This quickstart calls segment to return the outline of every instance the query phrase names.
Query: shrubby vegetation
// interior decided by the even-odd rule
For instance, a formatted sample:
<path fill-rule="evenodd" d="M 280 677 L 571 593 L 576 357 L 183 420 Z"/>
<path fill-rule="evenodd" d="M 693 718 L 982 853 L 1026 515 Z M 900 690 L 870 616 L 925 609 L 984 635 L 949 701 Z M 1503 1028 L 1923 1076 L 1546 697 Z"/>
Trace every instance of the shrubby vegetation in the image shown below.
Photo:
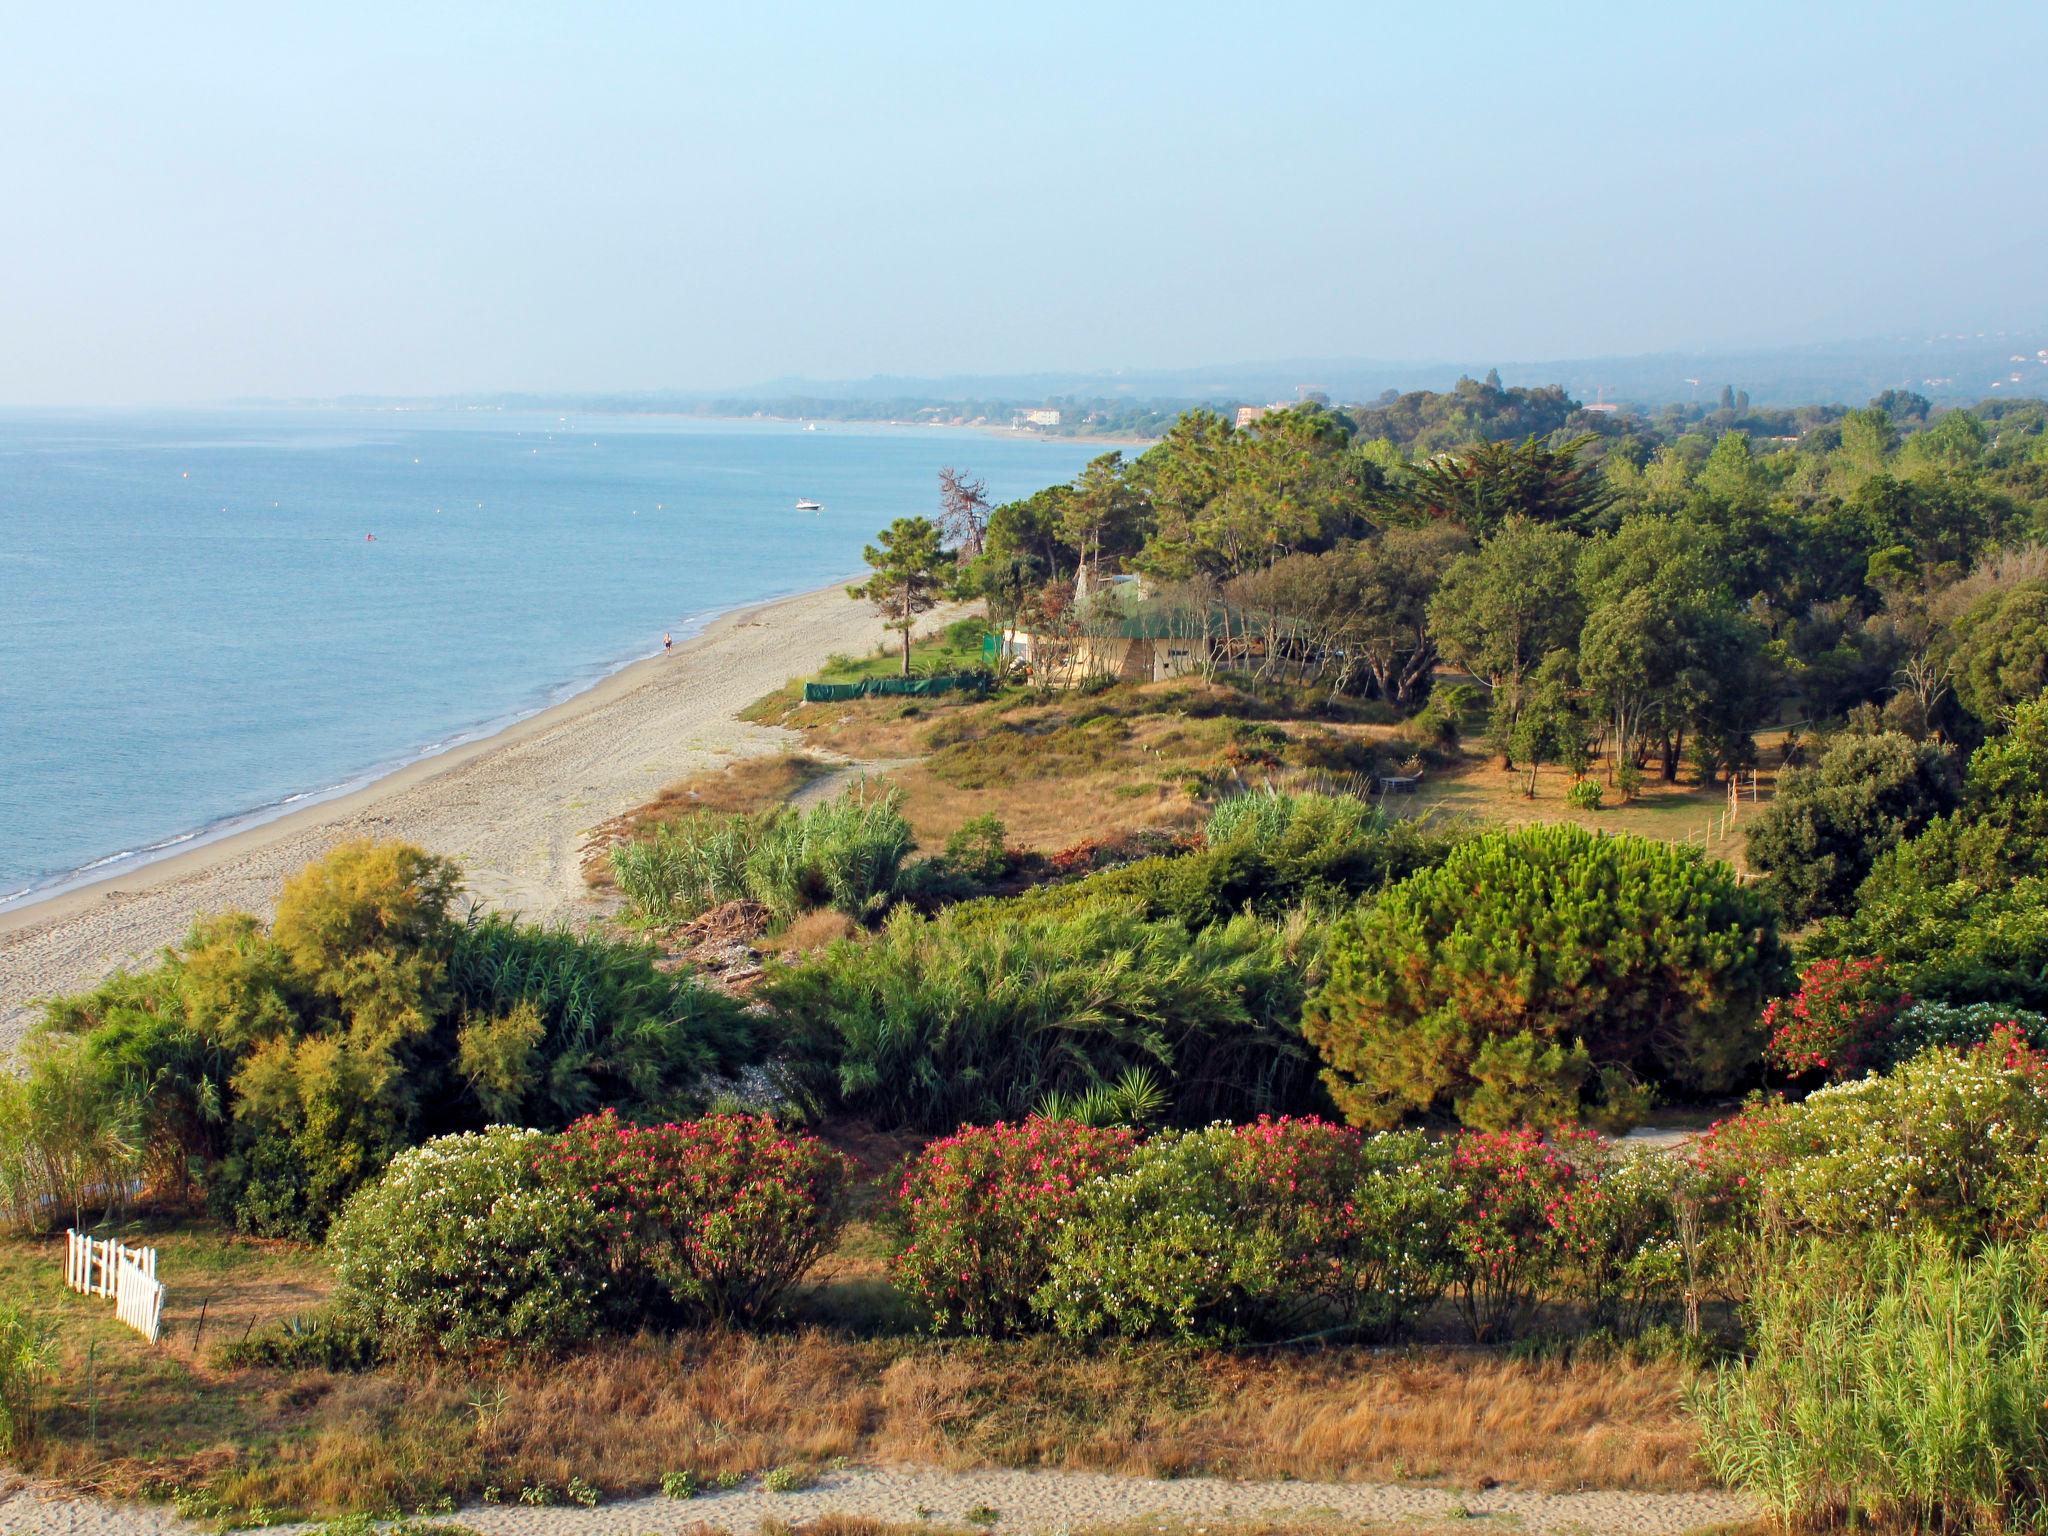
<path fill-rule="evenodd" d="M 826 1252 L 844 1219 L 848 1161 L 814 1138 L 785 1131 L 765 1116 L 714 1115 L 696 1121 L 635 1126 L 608 1111 L 572 1125 L 537 1151 L 537 1164 L 552 1181 L 586 1194 L 595 1207 L 610 1269 L 628 1296 L 644 1304 L 652 1287 L 669 1313 L 719 1324 L 756 1321 L 771 1315 L 793 1284 Z"/>
<path fill-rule="evenodd" d="M 510 1117 L 556 1127 L 601 1104 L 654 1113 L 689 1107 L 707 1073 L 732 1070 L 759 1057 L 756 1032 L 735 1002 L 656 968 L 650 947 L 452 913 L 459 882 L 453 864 L 400 843 L 348 843 L 288 881 L 270 925 L 243 913 L 205 919 L 155 966 L 53 1004 L 30 1049 L 28 1078 L 4 1089 L 23 1109 L 0 1130 L 0 1191 L 31 1224 L 121 1199 L 137 1177 L 162 1201 L 198 1194 L 238 1229 L 270 1236 L 319 1237 L 353 1191 L 374 1180 L 395 1153 L 437 1135 Z"/>
<path fill-rule="evenodd" d="M 914 842 L 896 792 L 876 795 L 857 785 L 833 800 L 803 810 L 784 806 L 760 815 L 703 816 L 659 824 L 651 834 L 619 844 L 610 853 L 615 879 L 638 917 L 650 922 L 680 922 L 729 901 L 758 901 L 778 923 L 825 906 L 860 921 L 874 917 L 888 904 Z"/>
<path fill-rule="evenodd" d="M 1749 1493 L 1784 1527 L 1837 1521 L 1926 1530 L 2010 1530 L 2048 1503 L 2048 1332 L 2039 1327 L 2048 1297 L 2037 1256 L 2000 1245 L 1967 1257 L 1934 1241 L 1894 1240 L 1849 1246 L 1807 1245 L 1772 1266 L 1746 1310 L 1751 1356 L 1708 1379 L 1692 1396 L 1707 1463 L 1722 1480 Z"/>
<path fill-rule="evenodd" d="M 426 1349 L 461 1354 L 502 1347 L 549 1352 L 579 1343 L 596 1332 L 606 1312 L 599 1211 L 588 1191 L 553 1173 L 540 1156 L 550 1139 L 542 1132 L 497 1128 L 439 1138 L 397 1155 L 376 1182 L 352 1195 L 327 1238 L 336 1273 L 335 1305 L 342 1318 L 376 1337 L 382 1349 L 399 1354 Z"/>
<path fill-rule="evenodd" d="M 1960 789 L 1950 755 L 1936 746 L 1889 732 L 1868 736 L 1848 735 L 1836 739 L 1813 769 L 1793 769 L 1781 777 L 1775 796 L 1747 832 L 1746 852 L 1749 866 L 1768 877 L 1767 886 L 1792 925 L 1845 912 L 1876 859 L 1920 831 L 1937 816 L 1954 809 Z"/>
<path fill-rule="evenodd" d="M 1640 1114 L 1640 1088 L 1725 1091 L 1750 1070 L 1762 1041 L 1756 1021 L 1765 1000 L 1788 978 L 1789 962 L 1766 905 L 1738 885 L 1728 868 L 1669 845 L 1555 825 L 1479 835 L 1340 921 L 1330 936 L 1327 982 L 1309 1003 L 1304 1029 L 1330 1065 L 1324 1077 L 1339 1106 L 1356 1123 L 1385 1126 L 1413 1113 L 1447 1109 L 1477 1128 L 1556 1124 L 1598 1110 L 1621 1122 Z"/>
<path fill-rule="evenodd" d="M 1903 991 L 1918 999 L 1957 1003 L 1987 1002 L 2039 1009 L 2048 1006 L 2048 700 L 2038 700 L 2018 710 L 2009 730 L 1989 740 L 1971 756 L 1959 805 L 1878 859 L 1856 894 L 1854 910 L 1824 924 L 1809 947 L 1818 955 L 1835 958 L 1884 956 Z"/>
<path fill-rule="evenodd" d="M 1047 1277 L 1033 1295 L 1033 1307 L 1070 1338 L 1107 1333 L 1219 1339 L 1298 1330 L 1317 1318 L 1382 1334 L 1433 1300 L 1443 1283 L 1449 1208 L 1426 1144 L 1418 1135 L 1369 1137 L 1319 1121 L 1263 1118 L 1251 1125 L 1213 1127 L 1151 1138 L 1122 1169 L 1091 1184 L 1080 1209 L 1053 1237 Z"/>
<path fill-rule="evenodd" d="M 942 1131 L 966 1121 L 1022 1118 L 1052 1094 L 1079 1094 L 1142 1067 L 1164 1082 L 1174 1119 L 1197 1122 L 1295 1105 L 1312 1089 L 1316 1071 L 1298 1025 L 1304 993 L 1316 974 L 1319 942 L 1310 924 L 1243 915 L 1194 931 L 1170 920 L 1147 920 L 1104 901 L 1067 913 L 1025 913 L 999 925 L 949 911 L 933 918 L 899 910 L 873 938 L 845 940 L 767 981 L 762 988 L 795 1091 L 813 1107 L 833 1106 L 885 1125 Z"/>
<path fill-rule="evenodd" d="M 939 1330 L 998 1336 L 1022 1331 L 1033 1321 L 1032 1300 L 1050 1271 L 1052 1242 L 1085 1200 L 1092 1181 L 1127 1164 L 1138 1142 L 1134 1131 L 1035 1117 L 1025 1122 L 963 1127 L 951 1135 L 930 1141 L 901 1173 L 895 1194 L 903 1240 L 892 1262 L 891 1277 Z"/>

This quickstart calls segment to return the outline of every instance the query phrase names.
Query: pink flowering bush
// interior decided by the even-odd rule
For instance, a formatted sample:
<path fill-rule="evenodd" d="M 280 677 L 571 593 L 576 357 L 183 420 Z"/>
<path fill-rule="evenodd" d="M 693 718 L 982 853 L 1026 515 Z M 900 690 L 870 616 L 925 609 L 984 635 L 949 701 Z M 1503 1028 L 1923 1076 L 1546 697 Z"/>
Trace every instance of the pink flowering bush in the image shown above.
<path fill-rule="evenodd" d="M 1882 957 L 1869 959 L 1817 961 L 1800 973 L 1800 988 L 1794 995 L 1771 1000 L 1762 1018 L 1769 1037 L 1765 1050 L 1766 1063 L 1793 1077 L 1821 1071 L 1837 1082 L 1886 1062 L 1897 1015 L 1910 1002 L 1893 980 Z"/>
<path fill-rule="evenodd" d="M 537 1160 L 551 1179 L 589 1193 L 614 1271 L 627 1279 L 648 1281 L 686 1316 L 715 1322 L 750 1321 L 769 1315 L 788 1291 L 832 1245 L 843 1222 L 852 1163 L 815 1137 L 783 1130 L 767 1116 L 715 1115 L 687 1122 L 635 1127 L 609 1111 L 577 1121 L 550 1143 Z"/>
<path fill-rule="evenodd" d="M 1024 1122 L 965 1128 L 930 1143 L 904 1167 L 896 1194 L 906 1240 L 890 1266 L 893 1281 L 926 1313 L 935 1329 L 998 1336 L 1023 1330 L 1031 1321 L 1030 1298 L 1047 1274 L 1052 1238 L 1079 1207 L 1089 1182 L 1124 1166 L 1138 1142 L 1132 1130 L 1095 1128 L 1070 1121 L 1036 1118 Z"/>
<path fill-rule="evenodd" d="M 1537 1295 L 1563 1277 L 1570 1266 L 1594 1252 L 1599 1236 L 1591 1208 L 1599 1197 L 1599 1177 L 1590 1154 L 1602 1144 L 1594 1132 L 1564 1129 L 1550 1135 L 1524 1128 L 1490 1132 L 1468 1132 L 1457 1137 L 1449 1155 L 1448 1176 L 1458 1201 L 1454 1235 L 1458 1267 L 1455 1282 L 1461 1306 L 1476 1342 L 1487 1343 L 1508 1336 Z"/>
<path fill-rule="evenodd" d="M 1262 1118 L 1256 1123 L 1161 1136 L 1141 1147 L 1123 1171 L 1091 1185 L 1084 1208 L 1054 1237 L 1050 1271 L 1034 1306 L 1069 1338 L 1105 1334 L 1221 1339 L 1281 1331 L 1328 1318 L 1379 1334 L 1434 1299 L 1444 1281 L 1451 1210 L 1435 1155 L 1421 1135 L 1370 1135 L 1312 1118 Z"/>

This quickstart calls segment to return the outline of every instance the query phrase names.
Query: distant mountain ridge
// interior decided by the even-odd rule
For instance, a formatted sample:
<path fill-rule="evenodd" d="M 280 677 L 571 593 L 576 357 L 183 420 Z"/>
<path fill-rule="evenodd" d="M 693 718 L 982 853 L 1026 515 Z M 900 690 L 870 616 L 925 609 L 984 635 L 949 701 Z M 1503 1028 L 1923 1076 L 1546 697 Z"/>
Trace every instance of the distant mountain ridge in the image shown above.
<path fill-rule="evenodd" d="M 1462 376 L 1480 377 L 1493 367 L 1506 385 L 1560 385 L 1575 398 L 1644 407 L 1712 400 L 1724 385 L 1744 391 L 1756 405 L 1861 404 L 1887 389 L 1912 390 L 1942 405 L 2048 394 L 2048 326 L 1998 332 L 1886 338 L 1799 346 L 1514 362 L 1489 360 L 1406 362 L 1366 359 L 1288 359 L 1181 369 L 1125 369 L 820 379 L 789 376 L 723 390 L 523 391 L 435 397 L 433 404 L 515 408 L 571 408 L 632 412 L 673 411 L 700 414 L 802 414 L 801 405 L 873 406 L 877 416 L 905 415 L 919 408 L 959 404 L 1023 406 L 1061 402 L 1120 402 L 1177 407 L 1284 402 L 1314 391 L 1338 403 L 1369 403 L 1388 391 L 1447 390 Z M 418 397 L 353 395 L 329 403 L 352 405 L 423 404 Z"/>

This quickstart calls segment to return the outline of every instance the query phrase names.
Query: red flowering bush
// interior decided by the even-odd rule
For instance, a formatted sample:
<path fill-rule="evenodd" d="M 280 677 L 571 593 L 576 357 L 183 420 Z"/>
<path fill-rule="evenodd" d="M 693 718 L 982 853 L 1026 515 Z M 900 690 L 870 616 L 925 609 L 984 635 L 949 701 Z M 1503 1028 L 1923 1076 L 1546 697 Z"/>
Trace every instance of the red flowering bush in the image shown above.
<path fill-rule="evenodd" d="M 1602 1143 L 1594 1132 L 1564 1129 L 1551 1136 L 1526 1128 L 1492 1132 L 1466 1132 L 1456 1139 L 1449 1158 L 1449 1180 L 1458 1200 L 1455 1232 L 1458 1266 L 1456 1282 L 1463 1310 L 1477 1342 L 1489 1342 L 1508 1334 L 1537 1294 L 1571 1261 L 1586 1254 L 1596 1240 L 1588 1206 L 1597 1197 L 1599 1180 L 1588 1154 Z"/>
<path fill-rule="evenodd" d="M 1764 1059 L 1772 1066 L 1794 1077 L 1818 1070 L 1839 1081 L 1885 1062 L 1895 1019 L 1909 1001 L 1892 979 L 1883 957 L 1866 959 L 1818 961 L 1801 972 L 1798 993 L 1770 1001 L 1762 1018 L 1769 1037 Z"/>
<path fill-rule="evenodd" d="M 1101 1129 L 1061 1120 L 1033 1119 L 1024 1123 L 969 1127 L 930 1143 L 905 1166 L 897 1194 L 908 1239 L 891 1266 L 894 1282 L 926 1311 L 937 1329 L 1000 1335 L 1021 1330 L 1030 1321 L 1030 1296 L 1047 1274 L 1052 1236 L 1079 1206 L 1088 1181 L 1124 1166 L 1136 1145 L 1136 1134 L 1126 1129 Z"/>
<path fill-rule="evenodd" d="M 752 1320 L 766 1315 L 830 1246 L 842 1224 L 852 1164 L 817 1138 L 785 1131 L 766 1116 L 715 1115 L 691 1122 L 631 1126 L 609 1110 L 571 1124 L 540 1156 L 543 1168 L 592 1198 L 615 1272 L 649 1280 L 686 1314 L 715 1322 Z"/>

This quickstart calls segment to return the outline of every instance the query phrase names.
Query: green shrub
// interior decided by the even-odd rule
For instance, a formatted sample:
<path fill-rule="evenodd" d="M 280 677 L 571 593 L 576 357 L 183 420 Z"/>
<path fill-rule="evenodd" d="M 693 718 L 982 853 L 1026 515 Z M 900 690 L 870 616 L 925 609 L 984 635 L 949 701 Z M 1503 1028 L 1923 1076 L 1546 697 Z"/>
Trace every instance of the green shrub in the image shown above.
<path fill-rule="evenodd" d="M 1449 1267 L 1452 1203 L 1441 1178 L 1441 1163 L 1420 1135 L 1371 1136 L 1316 1120 L 1264 1119 L 1250 1126 L 1221 1126 L 1160 1137 L 1140 1147 L 1125 1168 L 1089 1183 L 1081 1210 L 1053 1237 L 1048 1274 L 1034 1304 L 1067 1337 L 1101 1334 L 1216 1339 L 1287 1330 L 1320 1318 L 1382 1336 L 1436 1297 Z"/>
<path fill-rule="evenodd" d="M 1785 1527 L 1841 1522 L 1894 1529 L 1993 1531 L 2030 1528 L 2048 1501 L 2048 1297 L 2035 1256 L 2002 1246 L 1965 1258 L 1938 1246 L 1881 1242 L 1847 1255 L 1828 1246 L 1804 1249 L 1767 1275 L 1747 1310 L 1751 1358 L 1702 1381 L 1689 1395 L 1706 1462 L 1720 1480 L 1749 1493 Z"/>
<path fill-rule="evenodd" d="M 1792 770 L 1783 776 L 1775 796 L 1749 828 L 1745 844 L 1748 864 L 1766 876 L 1765 884 L 1793 926 L 1846 910 L 1877 858 L 1955 806 L 1960 791 L 1954 766 L 1947 752 L 1894 733 L 1838 736 L 1814 767 Z"/>
<path fill-rule="evenodd" d="M 451 951 L 449 974 L 459 1026 L 455 1038 L 458 1073 L 483 1119 L 555 1128 L 607 1104 L 666 1114 L 684 1107 L 701 1077 L 734 1071 L 757 1057 L 754 1028 L 740 1004 L 682 974 L 657 969 L 657 952 L 650 945 L 527 925 L 493 913 L 464 924 Z"/>
<path fill-rule="evenodd" d="M 1965 1049 L 1989 1042 L 1999 1029 L 2010 1029 L 2037 1045 L 2048 1044 L 2048 1014 L 1988 1002 L 1957 1005 L 1931 1001 L 1910 1002 L 1893 1020 L 1889 1048 L 1892 1061 L 1909 1059 L 1935 1047 Z"/>
<path fill-rule="evenodd" d="M 220 1346 L 214 1353 L 214 1364 L 227 1370 L 260 1367 L 292 1371 L 317 1370 L 332 1373 L 365 1370 L 377 1364 L 383 1354 L 378 1339 L 359 1318 L 347 1318 L 330 1311 L 306 1317 L 294 1317 Z"/>
<path fill-rule="evenodd" d="M 29 1199 L 43 1216 L 66 1167 L 80 1189 L 123 1191 L 139 1178 L 153 1195 L 173 1202 L 197 1190 L 233 1226 L 262 1235 L 317 1239 L 349 1193 L 375 1177 L 394 1152 L 432 1136 L 505 1119 L 558 1127 L 598 1104 L 669 1114 L 690 1106 L 706 1073 L 731 1073 L 759 1057 L 755 1028 L 739 1004 L 657 967 L 650 946 L 527 926 L 497 915 L 453 922 L 454 866 L 401 844 L 349 843 L 290 880 L 273 927 L 238 913 L 204 919 L 156 966 L 49 1005 L 29 1055 L 48 1064 L 0 1095 L 21 1100 L 21 1113 L 0 1114 L 0 1213 Z M 26 1133 L 49 1119 L 67 1094 L 85 1140 Z"/>
<path fill-rule="evenodd" d="M 1591 812 L 1601 809 L 1604 797 L 1601 785 L 1594 779 L 1581 777 L 1566 790 L 1565 800 L 1569 806 L 1580 811 Z"/>
<path fill-rule="evenodd" d="M 1788 981 L 1791 968 L 1768 905 L 1741 887 L 1727 866 L 1661 842 L 1552 825 L 1483 834 L 1339 921 L 1330 939 L 1329 980 L 1308 1006 L 1303 1028 L 1329 1064 L 1324 1078 L 1345 1114 L 1359 1124 L 1388 1125 L 1409 1113 L 1451 1109 L 1474 1123 L 1501 1125 L 1537 1118 L 1599 1082 L 1601 1069 L 1622 1068 L 1638 1082 L 1690 1091 L 1723 1091 L 1751 1068 L 1761 1041 L 1757 1020 L 1765 999 Z"/>
<path fill-rule="evenodd" d="M 806 911 L 829 906 L 859 920 L 873 916 L 887 904 L 915 839 L 900 812 L 900 791 L 873 798 L 864 785 L 856 785 L 833 800 L 805 809 L 783 807 L 759 816 L 698 817 L 659 825 L 650 835 L 619 845 L 611 854 L 615 879 L 637 915 L 648 921 L 681 921 L 730 900 L 749 899 L 761 902 L 782 923 Z"/>
<path fill-rule="evenodd" d="M 2018 707 L 2010 730 L 1980 746 L 1969 762 L 1961 805 L 1878 859 L 1856 896 L 1853 912 L 1824 922 L 1807 947 L 1816 955 L 1833 958 L 1883 955 L 1903 989 L 1917 999 L 1963 1004 L 1984 1001 L 2048 1010 L 2048 699 Z"/>
<path fill-rule="evenodd" d="M 634 1127 L 608 1111 L 578 1122 L 537 1152 L 537 1162 L 550 1185 L 584 1192 L 595 1207 L 612 1274 L 643 1294 L 649 1281 L 674 1309 L 686 1317 L 722 1324 L 762 1320 L 831 1246 L 844 1220 L 851 1164 L 815 1137 L 782 1130 L 767 1116 L 713 1115 L 689 1122 Z"/>
<path fill-rule="evenodd" d="M 988 885 L 1005 878 L 1012 866 L 1012 858 L 1007 845 L 1007 827 L 995 813 L 986 813 L 967 821 L 950 836 L 945 844 L 944 857 L 948 870 L 974 885 Z"/>
<path fill-rule="evenodd" d="M 41 1390 L 55 1376 L 56 1356 L 52 1335 L 16 1303 L 0 1301 L 0 1452 L 15 1453 L 35 1436 L 38 1424 Z"/>
<path fill-rule="evenodd" d="M 900 909 L 877 936 L 838 942 L 816 957 L 771 976 L 760 992 L 782 1041 L 793 1088 L 814 1105 L 833 1104 L 886 1125 L 945 1131 L 963 1123 L 1023 1119 L 1051 1093 L 1081 1094 L 1142 1065 L 1163 1077 L 1177 1119 L 1195 1122 L 1292 1106 L 1314 1091 L 1313 1065 L 1297 1026 L 1304 988 L 1316 974 L 1317 943 L 1306 925 L 1237 917 L 1198 932 L 1095 905 L 1069 915 L 1020 917 L 1002 925 L 951 909 L 930 920 Z"/>
<path fill-rule="evenodd" d="M 1043 886 L 1018 898 L 967 903 L 960 920 L 1006 924 L 1026 916 L 1069 914 L 1091 905 L 1110 904 L 1148 919 L 1171 919 L 1192 930 L 1216 924 L 1248 909 L 1273 918 L 1306 903 L 1336 902 L 1370 892 L 1441 862 L 1463 833 L 1412 819 L 1390 819 L 1352 796 L 1262 792 L 1226 798 L 1212 815 L 1202 850 L 1143 859 L 1062 884 Z"/>
<path fill-rule="evenodd" d="M 396 1156 L 377 1182 L 351 1196 L 327 1239 L 336 1277 L 335 1304 L 341 1316 L 372 1331 L 388 1350 L 465 1354 L 496 1349 L 550 1351 L 576 1344 L 594 1333 L 604 1312 L 606 1288 L 598 1210 L 584 1190 L 546 1175 L 542 1156 L 551 1139 L 541 1132 L 497 1127 L 484 1131 L 440 1138 Z"/>

